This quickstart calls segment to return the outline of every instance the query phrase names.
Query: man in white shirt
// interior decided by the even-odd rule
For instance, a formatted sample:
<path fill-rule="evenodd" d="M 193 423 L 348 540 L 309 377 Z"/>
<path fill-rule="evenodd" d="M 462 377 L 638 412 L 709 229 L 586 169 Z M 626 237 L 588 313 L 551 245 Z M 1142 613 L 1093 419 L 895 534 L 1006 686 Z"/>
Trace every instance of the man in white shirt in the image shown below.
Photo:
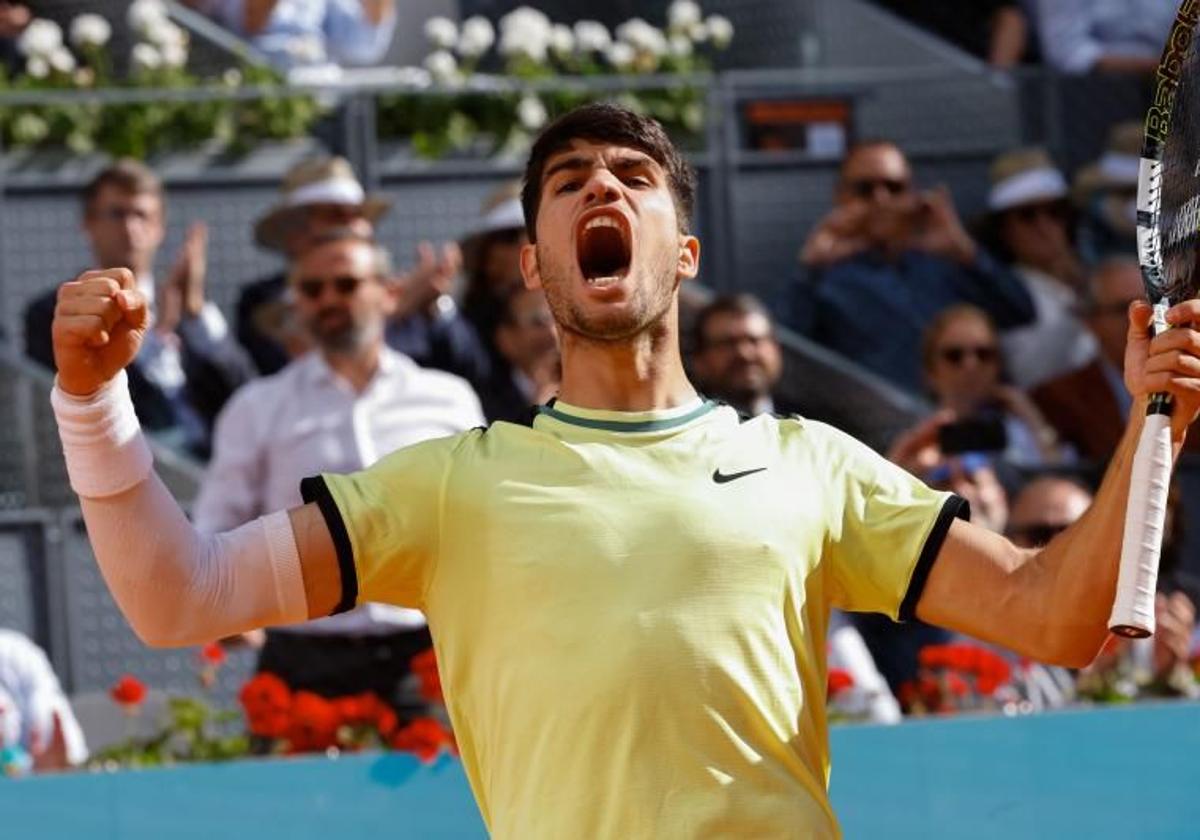
<path fill-rule="evenodd" d="M 422 368 L 385 345 L 384 328 L 396 305 L 395 290 L 386 281 L 385 256 L 377 246 L 346 228 L 328 232 L 292 264 L 287 281 L 299 314 L 317 346 L 275 374 L 247 385 L 233 398 L 218 420 L 213 458 L 194 509 L 196 528 L 213 533 L 238 526 L 266 512 L 300 504 L 300 479 L 320 472 L 363 469 L 398 448 L 484 424 L 480 403 L 467 383 L 452 375 Z M 372 690 L 394 703 L 412 656 L 431 645 L 423 616 L 417 611 L 369 603 L 337 616 L 268 632 L 258 668 L 277 674 L 293 687 L 333 697 Z"/>
<path fill-rule="evenodd" d="M 164 283 L 156 283 L 155 262 L 166 232 L 166 200 L 162 182 L 152 170 L 138 161 L 124 158 L 103 169 L 85 188 L 82 195 L 82 227 L 96 262 L 129 268 L 136 275 L 139 289 L 150 301 L 155 323 L 129 372 L 131 392 L 140 422 L 159 437 L 201 457 L 207 457 L 212 423 L 232 392 L 255 375 L 253 364 L 233 339 L 221 313 L 205 296 L 207 230 L 203 223 L 193 223 Z M 58 289 L 52 289 L 34 299 L 25 311 L 25 347 L 28 356 L 53 370 L 54 366 L 50 328 Z"/>
<path fill-rule="evenodd" d="M 34 771 L 62 769 L 85 762 L 88 754 L 84 736 L 50 663 L 43 651 L 33 641 L 15 631 L 0 628 L 0 747 L 18 747 L 30 754 Z"/>

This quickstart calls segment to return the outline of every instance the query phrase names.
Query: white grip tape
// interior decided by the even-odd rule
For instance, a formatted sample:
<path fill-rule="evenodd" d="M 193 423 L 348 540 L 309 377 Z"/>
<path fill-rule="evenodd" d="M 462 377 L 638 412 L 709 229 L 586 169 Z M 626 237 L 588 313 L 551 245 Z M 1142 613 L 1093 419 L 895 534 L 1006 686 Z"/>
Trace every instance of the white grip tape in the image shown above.
<path fill-rule="evenodd" d="M 104 498 L 124 492 L 147 478 L 153 469 L 153 456 L 141 432 L 129 393 L 126 374 L 124 369 L 92 396 L 81 398 L 65 393 L 56 384 L 51 393 L 51 401 L 59 430 L 71 486 L 79 496 L 87 498 Z"/>
<path fill-rule="evenodd" d="M 1109 623 L 1109 629 L 1121 628 L 1124 635 L 1152 635 L 1155 628 L 1154 606 L 1159 562 L 1172 464 L 1172 442 L 1169 414 L 1151 414 L 1146 417 L 1132 467 L 1116 595 Z"/>

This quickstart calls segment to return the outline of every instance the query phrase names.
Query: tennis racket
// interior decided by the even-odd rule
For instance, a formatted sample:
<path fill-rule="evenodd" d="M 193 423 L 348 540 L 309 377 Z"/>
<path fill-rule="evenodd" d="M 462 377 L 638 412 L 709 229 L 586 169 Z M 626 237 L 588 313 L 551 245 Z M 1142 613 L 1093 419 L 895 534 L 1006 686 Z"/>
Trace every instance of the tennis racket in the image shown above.
<path fill-rule="evenodd" d="M 1195 37 L 1200 16 L 1200 0 L 1182 0 L 1155 76 L 1154 98 L 1147 114 L 1137 196 L 1137 233 L 1138 255 L 1147 295 L 1154 308 L 1152 328 L 1156 334 L 1166 329 L 1165 312 L 1173 305 L 1196 295 L 1200 274 L 1196 267 L 1200 238 L 1200 41 Z M 1172 460 L 1170 425 L 1172 402 L 1168 394 L 1154 394 L 1151 399 L 1133 464 L 1116 596 L 1109 622 L 1110 631 L 1125 637 L 1142 638 L 1155 632 L 1154 601 Z"/>

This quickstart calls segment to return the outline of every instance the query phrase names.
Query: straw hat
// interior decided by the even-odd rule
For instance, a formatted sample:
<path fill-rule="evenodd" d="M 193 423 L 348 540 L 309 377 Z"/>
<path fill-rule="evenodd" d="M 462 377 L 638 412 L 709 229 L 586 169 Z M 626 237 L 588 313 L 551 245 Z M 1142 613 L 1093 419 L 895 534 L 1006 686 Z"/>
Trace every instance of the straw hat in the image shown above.
<path fill-rule="evenodd" d="M 255 240 L 262 247 L 279 251 L 285 250 L 287 234 L 301 220 L 307 207 L 318 204 L 341 204 L 359 207 L 364 217 L 373 223 L 390 209 L 391 202 L 377 195 L 367 195 L 348 161 L 340 157 L 322 156 L 301 161 L 289 170 L 282 183 L 280 200 L 255 223 Z"/>
<path fill-rule="evenodd" d="M 468 274 L 473 273 L 481 256 L 480 251 L 482 244 L 489 235 L 502 231 L 521 230 L 525 227 L 524 211 L 520 200 L 521 186 L 519 182 L 511 182 L 503 185 L 488 196 L 483 203 L 480 215 L 476 223 L 464 236 L 460 243 L 465 269 Z"/>
<path fill-rule="evenodd" d="M 1143 142 L 1143 126 L 1141 122 L 1132 121 L 1116 124 L 1110 131 L 1105 152 L 1099 159 L 1081 169 L 1076 176 L 1072 191 L 1073 200 L 1081 206 L 1089 204 L 1095 193 L 1103 191 L 1137 189 L 1140 159 Z"/>
<path fill-rule="evenodd" d="M 1053 163 L 1048 153 L 1040 147 L 1030 147 L 1016 150 L 1002 154 L 995 159 L 990 168 L 991 187 L 988 197 L 988 209 L 993 213 L 999 213 L 1022 206 L 1063 200 L 1068 194 L 1068 185 L 1062 173 Z"/>

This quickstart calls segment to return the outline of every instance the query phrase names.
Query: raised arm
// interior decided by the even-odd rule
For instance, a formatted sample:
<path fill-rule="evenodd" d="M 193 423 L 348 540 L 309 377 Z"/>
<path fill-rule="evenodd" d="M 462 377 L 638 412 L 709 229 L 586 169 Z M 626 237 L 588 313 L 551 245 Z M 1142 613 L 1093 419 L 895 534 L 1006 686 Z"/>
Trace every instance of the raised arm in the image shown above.
<path fill-rule="evenodd" d="M 1081 668 L 1091 662 L 1107 638 L 1107 623 L 1115 592 L 1131 469 L 1149 393 L 1168 391 L 1176 398 L 1171 431 L 1177 455 L 1187 428 L 1200 410 L 1200 334 L 1192 325 L 1200 322 L 1200 299 L 1175 306 L 1167 317 L 1175 328 L 1151 340 L 1148 333 L 1151 307 L 1139 302 L 1131 306 L 1125 365 L 1125 382 L 1136 398 L 1128 427 L 1088 513 L 1040 550 L 1021 550 L 1001 536 L 959 521 L 952 525 L 930 573 L 916 610 L 921 619 L 1007 646 L 1015 651 L 1046 662 Z"/>
<path fill-rule="evenodd" d="M 270 624 L 294 622 L 330 614 L 340 596 L 341 582 L 333 541 L 324 520 L 314 504 L 265 516 L 234 530 L 216 534 L 201 534 L 192 526 L 153 470 L 151 456 L 133 413 L 123 371 L 136 355 L 150 322 L 147 304 L 127 269 L 87 272 L 60 288 L 52 331 L 55 358 L 59 373 L 52 398 L 73 488 L 80 496 L 90 540 L 102 572 L 121 609 L 139 637 L 152 646 L 191 645 Z"/>

